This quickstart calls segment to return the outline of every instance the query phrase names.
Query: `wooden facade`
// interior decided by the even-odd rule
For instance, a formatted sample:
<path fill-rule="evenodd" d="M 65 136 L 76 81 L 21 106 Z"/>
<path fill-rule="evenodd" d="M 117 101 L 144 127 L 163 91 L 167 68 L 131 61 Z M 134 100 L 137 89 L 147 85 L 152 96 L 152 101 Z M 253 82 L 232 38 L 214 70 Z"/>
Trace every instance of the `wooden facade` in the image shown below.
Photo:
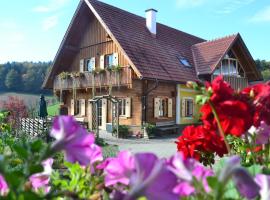
<path fill-rule="evenodd" d="M 82 0 L 70 25 L 58 52 L 52 68 L 45 82 L 45 87 L 54 89 L 55 94 L 59 96 L 63 103 L 62 107 L 66 108 L 69 114 L 89 120 L 90 112 L 89 101 L 96 96 L 101 96 L 110 94 L 124 102 L 128 100 L 129 106 L 121 109 L 123 113 L 120 117 L 120 124 L 129 126 L 135 131 L 141 131 L 141 126 L 144 122 L 153 124 L 170 122 L 178 124 L 194 123 L 196 112 L 192 117 L 186 115 L 183 110 L 187 106 L 180 106 L 185 99 L 192 99 L 194 103 L 196 94 L 185 87 L 185 81 L 190 80 L 196 81 L 201 78 L 210 82 L 214 77 L 213 72 L 198 74 L 198 69 L 204 65 L 208 69 L 210 63 L 205 63 L 213 44 L 223 51 L 215 55 L 215 51 L 211 52 L 213 59 L 208 59 L 216 65 L 220 63 L 229 50 L 233 51 L 237 59 L 245 69 L 246 77 L 242 78 L 234 77 L 223 77 L 236 89 L 247 86 L 249 80 L 258 79 L 259 75 L 253 66 L 253 61 L 240 36 L 233 36 L 231 43 L 228 38 L 207 42 L 201 39 L 165 26 L 158 25 L 158 36 L 154 37 L 148 31 L 144 22 L 139 17 L 113 7 L 94 1 L 88 5 Z M 106 123 L 112 123 L 112 107 L 109 102 L 102 102 L 102 127 L 106 129 Z M 113 71 L 104 65 L 104 58 L 109 55 L 116 55 L 118 71 Z M 122 16 L 132 18 L 139 32 L 133 32 L 133 26 L 125 30 L 125 24 L 116 24 L 117 20 L 127 23 L 127 18 L 123 20 Z M 94 71 L 89 70 L 85 65 L 88 60 L 94 60 Z M 61 72 L 66 72 L 76 76 L 60 77 Z M 100 10 L 99 15 L 91 4 L 97 4 Z M 78 100 L 82 112 L 75 112 Z M 110 10 L 115 18 L 110 20 L 110 15 L 106 17 Z M 189 100 L 189 104 L 197 113 L 199 109 L 192 105 Z M 198 43 L 195 53 L 191 52 Z M 199 64 L 195 69 L 195 63 Z M 111 24 L 108 26 L 104 21 Z M 206 50 L 202 48 L 205 44 Z M 228 45 L 223 46 L 227 41 Z M 166 52 L 160 51 L 166 49 Z"/>

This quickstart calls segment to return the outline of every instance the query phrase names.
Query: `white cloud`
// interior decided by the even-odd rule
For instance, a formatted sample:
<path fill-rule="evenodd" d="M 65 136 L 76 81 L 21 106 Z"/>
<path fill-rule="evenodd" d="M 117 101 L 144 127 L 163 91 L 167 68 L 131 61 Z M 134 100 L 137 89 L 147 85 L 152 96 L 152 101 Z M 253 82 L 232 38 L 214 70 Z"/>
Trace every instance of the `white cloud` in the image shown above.
<path fill-rule="evenodd" d="M 228 1 L 224 1 L 223 8 L 217 11 L 216 12 L 216 13 L 221 14 L 229 14 L 237 10 L 254 2 L 256 0 L 230 0 Z"/>
<path fill-rule="evenodd" d="M 44 19 L 42 23 L 42 29 L 45 31 L 47 31 L 55 27 L 58 23 L 59 19 L 57 15 L 53 16 L 51 16 Z"/>
<path fill-rule="evenodd" d="M 270 22 L 270 6 L 269 6 L 265 8 L 254 15 L 250 20 L 250 22 Z"/>
<path fill-rule="evenodd" d="M 176 4 L 178 8 L 189 7 L 195 7 L 203 5 L 206 1 L 207 0 L 176 0 Z"/>
<path fill-rule="evenodd" d="M 37 12 L 41 12 L 41 13 L 45 12 L 49 12 L 56 11 L 60 9 L 66 5 L 70 0 L 49 0 L 48 4 L 44 5 L 40 5 L 34 8 L 33 11 Z"/>

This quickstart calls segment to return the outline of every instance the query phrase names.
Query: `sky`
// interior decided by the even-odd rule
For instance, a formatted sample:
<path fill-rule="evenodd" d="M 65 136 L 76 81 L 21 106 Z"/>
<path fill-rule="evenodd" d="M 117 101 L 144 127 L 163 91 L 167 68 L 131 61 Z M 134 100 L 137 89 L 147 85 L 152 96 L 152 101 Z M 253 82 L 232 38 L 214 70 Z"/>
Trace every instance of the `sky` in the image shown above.
<path fill-rule="evenodd" d="M 254 59 L 263 59 L 270 60 L 270 0 L 102 0 L 102 1 L 136 14 L 145 16 L 145 10 L 149 8 L 154 8 L 158 10 L 157 20 L 159 22 L 205 39 L 209 40 L 240 32 L 243 38 Z M 78 4 L 79 0 L 0 0 L 0 63 L 4 63 L 10 61 L 49 61 L 53 60 L 72 17 Z"/>

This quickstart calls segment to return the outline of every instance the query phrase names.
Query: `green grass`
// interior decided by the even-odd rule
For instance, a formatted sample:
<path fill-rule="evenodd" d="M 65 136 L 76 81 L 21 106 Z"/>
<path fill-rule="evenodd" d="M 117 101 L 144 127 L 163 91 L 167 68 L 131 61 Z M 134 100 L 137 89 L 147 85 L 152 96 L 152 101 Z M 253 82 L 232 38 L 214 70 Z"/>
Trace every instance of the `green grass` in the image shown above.
<path fill-rule="evenodd" d="M 49 116 L 54 116 L 59 115 L 59 108 L 60 104 L 58 103 L 47 107 L 47 111 Z"/>

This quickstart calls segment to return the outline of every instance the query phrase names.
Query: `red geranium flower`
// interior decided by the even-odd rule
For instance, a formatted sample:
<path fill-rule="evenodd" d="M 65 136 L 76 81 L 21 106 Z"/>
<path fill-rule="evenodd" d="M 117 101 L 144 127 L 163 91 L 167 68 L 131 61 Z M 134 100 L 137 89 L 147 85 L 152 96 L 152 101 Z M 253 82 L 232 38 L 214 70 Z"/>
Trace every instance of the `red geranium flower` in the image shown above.
<path fill-rule="evenodd" d="M 253 120 L 254 126 L 258 127 L 259 126 L 261 121 L 265 121 L 269 126 L 270 124 L 270 82 L 263 84 L 258 84 L 244 89 L 241 93 L 243 95 L 247 97 L 252 98 L 253 102 L 252 101 L 253 108 L 255 111 Z"/>
<path fill-rule="evenodd" d="M 200 159 L 201 152 L 209 152 L 216 153 L 220 156 L 222 156 L 227 153 L 226 147 L 223 139 L 212 130 L 209 130 L 202 126 L 194 127 L 196 126 L 189 126 L 184 129 L 183 134 L 179 137 L 177 142 L 176 142 L 178 150 L 182 152 L 185 158 L 194 158 L 198 160 Z"/>
<path fill-rule="evenodd" d="M 213 103 L 217 103 L 223 101 L 230 100 L 233 96 L 234 91 L 231 87 L 227 82 L 223 80 L 223 76 L 218 76 L 213 80 L 211 84 L 208 83 L 206 86 L 207 88 L 211 87 L 213 92 L 212 97 L 211 95 L 211 100 Z"/>

